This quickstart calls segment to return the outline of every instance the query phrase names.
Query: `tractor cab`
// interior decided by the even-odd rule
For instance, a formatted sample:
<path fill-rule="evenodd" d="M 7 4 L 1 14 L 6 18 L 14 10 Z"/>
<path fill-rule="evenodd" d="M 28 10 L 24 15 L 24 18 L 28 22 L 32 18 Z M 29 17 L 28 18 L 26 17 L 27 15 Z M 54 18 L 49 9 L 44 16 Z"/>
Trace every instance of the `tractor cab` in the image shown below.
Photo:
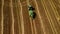
<path fill-rule="evenodd" d="M 30 5 L 28 6 L 28 10 L 32 10 L 32 11 L 36 9 L 32 8 L 34 7 Z"/>

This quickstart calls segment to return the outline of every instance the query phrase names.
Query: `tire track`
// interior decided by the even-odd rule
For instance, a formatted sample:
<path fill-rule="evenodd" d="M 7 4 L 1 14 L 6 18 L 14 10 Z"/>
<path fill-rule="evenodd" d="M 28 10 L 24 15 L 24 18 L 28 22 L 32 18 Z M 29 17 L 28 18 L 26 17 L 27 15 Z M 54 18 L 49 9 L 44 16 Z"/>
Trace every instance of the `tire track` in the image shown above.
<path fill-rule="evenodd" d="M 20 16 L 21 17 L 21 29 L 22 29 L 22 34 L 24 34 L 24 20 L 23 20 L 23 16 L 22 15 L 23 15 L 22 12 L 23 9 L 22 9 L 22 4 L 20 3 L 20 7 L 21 7 Z M 21 1 L 20 1 L 21 2 Z"/>
<path fill-rule="evenodd" d="M 46 8 L 45 4 L 43 2 L 42 0 L 42 2 L 43 6 L 48 19 L 52 30 L 53 32 L 53 34 L 54 34 L 54 30 L 52 26 L 50 18 L 50 14 L 46 11 L 48 11 Z"/>
<path fill-rule="evenodd" d="M 56 20 L 55 27 L 57 29 L 57 33 L 59 34 L 60 32 L 60 24 L 59 20 L 56 19 L 59 17 L 60 17 L 59 14 L 54 16 L 56 17 L 56 18 L 55 22 Z M 54 5 L 52 0 L 51 1 L 51 6 L 55 14 L 56 11 L 56 13 L 59 12 L 55 9 L 57 9 L 55 5 Z M 58 16 L 58 17 L 57 18 L 57 16 Z"/>
<path fill-rule="evenodd" d="M 50 14 L 46 11 L 48 11 L 43 1 L 43 0 L 41 2 L 44 8 L 46 16 L 47 16 L 49 23 L 53 32 L 53 34 L 54 34 L 54 30 L 51 23 L 50 16 Z M 52 34 L 52 33 L 51 32 L 51 34 Z"/>
<path fill-rule="evenodd" d="M 37 10 L 34 10 L 35 14 L 36 12 L 36 17 L 37 18 L 33 19 L 32 24 L 33 24 L 34 34 L 43 34 L 43 29 L 42 31 L 41 25 L 37 12 Z M 33 1 L 29 3 L 36 9 L 36 6 L 34 5 L 36 5 L 34 1 L 30 0 L 31 1 Z"/>
<path fill-rule="evenodd" d="M 19 30 L 19 34 L 20 34 L 24 33 L 22 31 L 22 29 L 21 26 L 22 28 L 21 23 L 20 16 L 20 12 L 21 10 L 19 9 L 22 9 L 21 5 L 22 7 L 21 2 L 22 1 L 18 0 L 18 14 L 19 18 L 18 16 L 19 21 L 18 19 Z M 24 20 L 23 19 L 23 21 L 24 21 Z"/>
<path fill-rule="evenodd" d="M 35 34 L 37 34 L 37 30 L 35 22 L 35 20 L 33 20 L 33 22 Z"/>
<path fill-rule="evenodd" d="M 4 0 L 2 0 L 2 6 L 1 11 L 2 15 L 1 26 L 1 34 L 3 34 L 3 21 L 4 17 L 3 12 Z"/>
<path fill-rule="evenodd" d="M 56 11 L 54 12 L 58 11 L 57 12 L 59 16 L 56 16 L 56 18 L 59 24 L 60 24 L 59 21 L 60 23 L 60 5 L 59 0 L 52 0 L 52 4 L 54 4 L 55 7 L 53 7 Z M 52 6 L 53 6 L 54 5 L 52 5 Z"/>
<path fill-rule="evenodd" d="M 11 10 L 10 5 L 10 0 L 4 0 L 3 12 L 4 18 L 3 23 L 4 21 L 3 26 L 3 34 L 10 34 L 10 30 L 11 28 L 10 29 L 12 21 L 11 20 L 11 14 L 10 10 L 11 12 L 10 8 Z"/>
<path fill-rule="evenodd" d="M 52 20 L 52 16 L 50 15 L 49 18 L 50 16 L 51 23 L 53 27 L 55 33 L 53 34 L 57 34 L 57 31 L 55 27 L 54 21 Z M 51 14 L 49 12 L 47 13 Z M 47 7 L 46 9 L 48 10 Z M 44 1 L 44 3 L 45 3 L 45 2 Z M 46 4 L 45 5 L 46 7 Z"/>
<path fill-rule="evenodd" d="M 46 9 L 45 11 L 46 8 L 43 7 L 46 7 L 41 4 L 43 4 L 42 0 L 38 0 L 37 2 L 39 7 L 41 16 L 43 21 L 44 27 L 45 25 L 45 30 L 46 34 L 52 34 L 53 33 L 51 29 L 49 21 L 46 14 L 45 15 L 46 11 L 45 13 Z"/>
<path fill-rule="evenodd" d="M 33 22 L 31 18 L 30 17 L 31 28 L 32 34 L 36 33 L 34 32 L 33 23 Z"/>
<path fill-rule="evenodd" d="M 36 0 L 32 0 L 34 1 L 36 5 L 36 9 L 39 17 L 40 23 L 41 21 L 41 26 L 43 30 L 44 34 L 46 34 L 44 24 L 43 26 L 43 22 L 40 15 L 38 7 L 37 2 Z"/>
<path fill-rule="evenodd" d="M 54 13 L 58 23 L 60 24 L 59 20 L 57 18 L 59 18 L 59 15 L 57 9 L 56 11 L 56 7 L 53 3 L 52 0 L 50 1 L 49 2 L 52 8 Z"/>
<path fill-rule="evenodd" d="M 11 1 L 13 2 L 13 8 L 14 20 L 14 32 L 15 34 L 19 34 L 19 30 L 18 21 L 19 21 L 18 16 L 19 18 L 18 13 L 19 15 L 18 10 L 18 1 L 16 0 Z"/>
<path fill-rule="evenodd" d="M 36 20 L 35 20 L 30 17 L 31 28 L 32 30 L 32 34 L 38 34 L 37 31 L 36 25 L 37 26 L 36 24 L 37 22 L 40 23 L 38 21 L 36 22 Z M 29 6 L 30 5 L 34 6 L 34 4 L 32 0 L 29 1 L 27 0 L 27 5 Z M 32 2 L 31 3 L 31 1 L 32 1 Z"/>
<path fill-rule="evenodd" d="M 14 34 L 14 18 L 13 11 L 13 7 L 12 0 L 10 0 L 10 4 L 11 6 L 10 5 L 11 9 L 12 21 L 12 28 L 11 31 L 12 29 L 12 34 Z"/>
<path fill-rule="evenodd" d="M 32 34 L 31 29 L 31 24 L 29 18 L 28 12 L 27 8 L 28 10 L 27 4 L 27 0 L 26 2 L 26 6 L 23 6 L 23 11 L 21 12 L 23 12 L 24 24 L 24 34 Z"/>
<path fill-rule="evenodd" d="M 29 18 L 30 20 L 31 28 L 32 34 L 34 34 L 33 23 L 33 21 L 31 17 Z M 29 0 L 25 0 L 27 1 L 27 6 L 29 6 L 31 4 Z M 28 13 L 29 13 L 29 12 L 28 11 Z"/>
<path fill-rule="evenodd" d="M 24 34 L 32 34 L 31 30 L 31 26 L 30 23 L 31 25 L 29 18 L 29 16 L 27 10 L 27 6 L 23 6 L 23 11 L 21 12 L 23 12 L 24 24 Z"/>

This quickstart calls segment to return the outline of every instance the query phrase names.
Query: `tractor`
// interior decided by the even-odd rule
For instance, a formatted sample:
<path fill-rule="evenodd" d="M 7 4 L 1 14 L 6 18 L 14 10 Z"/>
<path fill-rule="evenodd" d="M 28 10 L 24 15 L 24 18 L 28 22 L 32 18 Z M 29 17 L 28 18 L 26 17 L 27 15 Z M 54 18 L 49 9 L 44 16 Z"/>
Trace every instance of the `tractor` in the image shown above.
<path fill-rule="evenodd" d="M 29 12 L 29 16 L 33 19 L 35 18 L 36 14 L 34 11 L 36 9 L 34 8 L 30 5 L 28 7 Z"/>

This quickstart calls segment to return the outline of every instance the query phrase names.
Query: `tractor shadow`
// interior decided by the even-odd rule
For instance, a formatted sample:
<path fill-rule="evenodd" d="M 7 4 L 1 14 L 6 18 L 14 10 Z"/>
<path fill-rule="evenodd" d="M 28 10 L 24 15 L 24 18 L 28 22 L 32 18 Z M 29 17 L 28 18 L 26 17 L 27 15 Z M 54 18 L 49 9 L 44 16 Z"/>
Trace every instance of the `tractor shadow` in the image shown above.
<path fill-rule="evenodd" d="M 33 19 L 37 18 L 36 17 L 36 13 L 34 12 L 33 12 L 34 16 L 33 14 Z"/>
<path fill-rule="evenodd" d="M 33 10 L 35 10 L 34 6 L 32 9 Z"/>
<path fill-rule="evenodd" d="M 37 18 L 36 17 L 36 14 L 37 13 L 33 12 L 34 15 L 33 14 L 33 19 Z M 33 6 L 32 9 L 34 11 L 35 9 Z"/>

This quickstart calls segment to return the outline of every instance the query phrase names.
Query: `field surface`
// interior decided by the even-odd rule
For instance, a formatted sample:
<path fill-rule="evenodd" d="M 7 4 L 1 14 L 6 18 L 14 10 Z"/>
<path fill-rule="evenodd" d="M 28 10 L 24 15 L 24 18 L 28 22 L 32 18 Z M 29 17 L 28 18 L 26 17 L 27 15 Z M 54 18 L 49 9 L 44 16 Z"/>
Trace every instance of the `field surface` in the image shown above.
<path fill-rule="evenodd" d="M 60 34 L 60 0 L 0 0 L 0 34 Z M 33 6 L 35 8 L 34 13 L 35 11 L 36 15 L 35 19 L 32 19 L 29 15 L 28 6 L 29 4 Z"/>

